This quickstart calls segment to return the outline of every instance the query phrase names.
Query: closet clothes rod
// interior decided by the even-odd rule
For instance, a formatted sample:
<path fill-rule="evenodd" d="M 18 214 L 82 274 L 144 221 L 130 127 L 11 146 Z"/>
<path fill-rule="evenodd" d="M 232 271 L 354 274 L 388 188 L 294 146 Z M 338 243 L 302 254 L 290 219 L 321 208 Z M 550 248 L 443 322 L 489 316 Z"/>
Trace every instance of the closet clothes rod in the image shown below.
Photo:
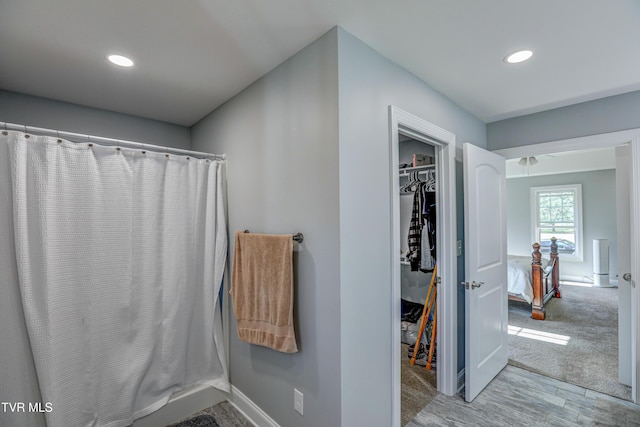
<path fill-rule="evenodd" d="M 437 168 L 435 164 L 431 164 L 429 165 L 424 165 L 412 167 L 399 168 L 399 171 L 402 172 L 421 171 L 426 170 L 433 169 Z"/>
<path fill-rule="evenodd" d="M 298 232 L 292 236 L 292 239 L 298 243 L 302 243 L 304 239 L 304 237 L 302 233 Z M 250 231 L 245 229 L 244 232 L 245 233 L 250 233 Z"/>
<path fill-rule="evenodd" d="M 0 122 L 0 131 L 6 131 L 11 130 L 23 132 L 29 134 L 47 136 L 67 139 L 72 142 L 76 143 L 91 142 L 110 146 L 131 148 L 134 149 L 143 149 L 161 153 L 190 156 L 194 158 L 217 160 L 226 160 L 226 154 L 214 154 L 155 145 L 151 144 L 90 135 L 57 130 L 4 122 Z"/>
<path fill-rule="evenodd" d="M 399 175 L 400 177 L 404 177 L 409 176 L 412 172 L 416 172 L 420 175 L 426 175 L 434 171 L 432 170 L 422 170 L 406 171 L 400 170 Z"/>

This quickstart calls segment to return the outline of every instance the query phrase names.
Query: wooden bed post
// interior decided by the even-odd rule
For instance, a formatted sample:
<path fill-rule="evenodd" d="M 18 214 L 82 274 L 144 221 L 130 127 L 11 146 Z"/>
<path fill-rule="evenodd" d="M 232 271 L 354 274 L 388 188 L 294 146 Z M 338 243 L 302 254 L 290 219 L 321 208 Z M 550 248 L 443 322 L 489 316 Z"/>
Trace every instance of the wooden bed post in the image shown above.
<path fill-rule="evenodd" d="M 556 241 L 558 240 L 553 236 L 551 239 L 551 247 L 550 260 L 552 264 L 553 268 L 551 273 L 552 281 L 552 285 L 554 289 L 554 294 L 555 298 L 561 298 L 561 293 L 559 289 L 559 266 L 558 247 Z"/>
<path fill-rule="evenodd" d="M 543 281 L 543 274 L 541 262 L 540 244 L 536 242 L 532 245 L 534 249 L 532 255 L 532 275 L 531 279 L 533 292 L 532 309 L 532 318 L 538 320 L 545 320 Z"/>

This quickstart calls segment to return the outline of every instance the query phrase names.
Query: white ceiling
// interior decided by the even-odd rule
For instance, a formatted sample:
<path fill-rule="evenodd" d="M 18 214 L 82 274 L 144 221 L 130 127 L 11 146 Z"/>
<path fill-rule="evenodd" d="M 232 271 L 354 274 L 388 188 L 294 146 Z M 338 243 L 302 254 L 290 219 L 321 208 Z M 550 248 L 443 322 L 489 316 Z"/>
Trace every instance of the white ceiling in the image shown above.
<path fill-rule="evenodd" d="M 492 121 L 640 89 L 640 1 L 636 0 L 328 0 L 46 0 L 0 0 L 0 88 L 189 126 L 337 24 L 422 79 L 485 122 Z M 116 69 L 105 61 L 106 54 L 113 52 L 129 55 L 137 62 L 133 69 Z M 529 62 L 509 66 L 502 61 L 505 55 L 523 47 L 535 51 Z"/>

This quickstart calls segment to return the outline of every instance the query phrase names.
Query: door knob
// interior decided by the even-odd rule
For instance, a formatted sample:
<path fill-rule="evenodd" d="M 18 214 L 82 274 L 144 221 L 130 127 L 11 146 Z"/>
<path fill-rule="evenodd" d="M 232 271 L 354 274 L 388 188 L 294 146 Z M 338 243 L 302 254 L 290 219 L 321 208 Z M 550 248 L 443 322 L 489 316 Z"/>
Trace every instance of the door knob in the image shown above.
<path fill-rule="evenodd" d="M 462 284 L 465 289 L 472 289 L 479 288 L 482 284 L 483 286 L 484 282 L 478 282 L 472 281 L 470 285 L 469 282 L 461 282 L 461 286 Z"/>
<path fill-rule="evenodd" d="M 631 273 L 624 273 L 623 275 L 623 279 L 626 281 L 631 281 Z"/>

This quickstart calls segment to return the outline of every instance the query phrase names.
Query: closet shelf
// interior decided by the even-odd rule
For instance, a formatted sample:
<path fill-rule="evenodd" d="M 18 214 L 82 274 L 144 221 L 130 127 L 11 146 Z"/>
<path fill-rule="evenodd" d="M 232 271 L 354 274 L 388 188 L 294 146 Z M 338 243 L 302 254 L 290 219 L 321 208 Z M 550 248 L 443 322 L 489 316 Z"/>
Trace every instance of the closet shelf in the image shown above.
<path fill-rule="evenodd" d="M 435 170 L 436 165 L 432 164 L 433 165 L 426 165 L 414 167 L 402 168 L 399 169 L 399 175 L 402 176 L 407 176 L 411 172 L 417 171 L 419 172 L 431 170 Z"/>

